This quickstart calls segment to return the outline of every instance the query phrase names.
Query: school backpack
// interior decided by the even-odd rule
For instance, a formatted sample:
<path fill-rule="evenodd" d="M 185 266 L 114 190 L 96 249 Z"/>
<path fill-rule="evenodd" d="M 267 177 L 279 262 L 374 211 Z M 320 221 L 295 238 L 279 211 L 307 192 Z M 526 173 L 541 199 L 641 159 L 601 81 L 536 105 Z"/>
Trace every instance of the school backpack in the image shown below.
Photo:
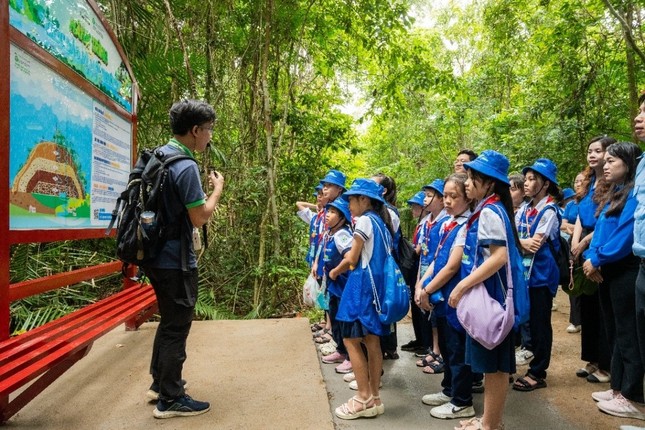
<path fill-rule="evenodd" d="M 397 250 L 393 254 L 407 285 L 414 289 L 418 272 L 419 262 L 420 258 L 412 244 L 402 234 L 399 241 Z"/>
<path fill-rule="evenodd" d="M 143 150 L 129 176 L 127 187 L 119 196 L 112 214 L 112 218 L 105 234 L 109 234 L 117 219 L 116 252 L 119 259 L 124 262 L 124 269 L 129 264 L 140 266 L 150 262 L 156 258 L 167 240 L 182 238 L 182 267 L 187 259 L 187 241 L 183 239 L 182 230 L 183 221 L 169 225 L 165 217 L 163 194 L 167 179 L 169 166 L 176 161 L 186 159 L 196 161 L 191 157 L 183 153 L 172 152 L 166 153 L 159 148 L 149 150 Z"/>

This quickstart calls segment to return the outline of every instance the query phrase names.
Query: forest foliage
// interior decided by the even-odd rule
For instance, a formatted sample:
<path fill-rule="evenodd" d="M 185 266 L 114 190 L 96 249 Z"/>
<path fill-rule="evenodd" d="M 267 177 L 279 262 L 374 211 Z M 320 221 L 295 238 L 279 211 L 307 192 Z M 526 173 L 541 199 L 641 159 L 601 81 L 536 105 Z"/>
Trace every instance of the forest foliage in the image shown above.
<path fill-rule="evenodd" d="M 621 140 L 633 140 L 630 128 L 642 84 L 645 2 L 641 0 L 482 0 L 478 1 L 350 0 L 98 0 L 126 53 L 140 87 L 137 140 L 140 147 L 154 147 L 168 140 L 167 110 L 173 102 L 186 97 L 204 99 L 214 106 L 218 116 L 213 137 L 213 150 L 200 157 L 203 168 L 215 167 L 225 175 L 226 185 L 221 205 L 209 225 L 210 246 L 200 259 L 201 289 L 198 313 L 201 318 L 264 317 L 293 315 L 301 310 L 300 290 L 307 271 L 305 261 L 307 226 L 295 216 L 295 201 L 312 199 L 313 187 L 329 168 L 340 168 L 352 178 L 383 172 L 396 178 L 399 189 L 399 205 L 410 228 L 404 202 L 424 184 L 450 173 L 456 153 L 462 148 L 499 150 L 510 158 L 512 171 L 545 156 L 558 163 L 560 184 L 568 187 L 584 164 L 586 143 L 594 135 L 609 134 Z"/>

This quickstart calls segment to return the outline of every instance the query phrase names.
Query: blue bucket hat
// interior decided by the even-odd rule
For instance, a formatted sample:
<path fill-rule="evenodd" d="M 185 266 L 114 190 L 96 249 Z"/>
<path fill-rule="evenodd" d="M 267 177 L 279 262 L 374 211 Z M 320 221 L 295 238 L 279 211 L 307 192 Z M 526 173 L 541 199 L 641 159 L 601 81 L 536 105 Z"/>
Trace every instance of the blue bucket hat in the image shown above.
<path fill-rule="evenodd" d="M 358 196 L 362 195 L 381 202 L 385 204 L 385 200 L 383 199 L 383 195 L 384 189 L 381 185 L 370 179 L 363 178 L 359 178 L 354 180 L 349 190 L 342 194 L 342 198 L 348 201 L 350 196 Z"/>
<path fill-rule="evenodd" d="M 425 194 L 423 191 L 419 191 L 410 199 L 406 202 L 410 205 L 415 204 L 423 207 L 424 206 L 424 202 Z"/>
<path fill-rule="evenodd" d="M 493 150 L 484 150 L 475 160 L 462 164 L 466 170 L 470 169 L 499 181 L 510 186 L 508 179 L 509 160 L 505 156 L 498 152 Z"/>
<path fill-rule="evenodd" d="M 444 180 L 440 179 L 436 179 L 431 182 L 431 183 L 424 186 L 423 189 L 432 189 L 437 192 L 443 197 L 445 184 Z"/>
<path fill-rule="evenodd" d="M 536 160 L 532 166 L 524 167 L 522 170 L 522 174 L 525 175 L 530 170 L 538 173 L 557 186 L 558 185 L 557 178 L 557 168 L 555 164 L 550 160 L 546 158 L 541 158 Z"/>
<path fill-rule="evenodd" d="M 330 170 L 322 180 L 320 180 L 320 184 L 329 183 L 340 187 L 346 191 L 345 182 L 346 184 L 346 175 L 338 170 Z"/>
<path fill-rule="evenodd" d="M 341 212 L 347 222 L 347 223 L 351 223 L 351 219 L 352 220 L 348 202 L 344 199 L 340 198 L 329 203 L 324 207 L 327 209 L 333 207 Z"/>
<path fill-rule="evenodd" d="M 574 190 L 570 188 L 565 188 L 563 191 L 563 200 L 566 200 L 571 198 L 575 196 L 576 194 Z"/>

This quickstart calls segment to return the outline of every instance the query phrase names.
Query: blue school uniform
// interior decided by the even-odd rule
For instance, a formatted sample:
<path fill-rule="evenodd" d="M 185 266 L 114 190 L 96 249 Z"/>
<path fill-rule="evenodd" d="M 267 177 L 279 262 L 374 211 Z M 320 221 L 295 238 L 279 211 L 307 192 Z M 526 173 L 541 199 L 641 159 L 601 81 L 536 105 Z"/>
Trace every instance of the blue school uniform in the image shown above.
<path fill-rule="evenodd" d="M 309 249 L 307 254 L 305 258 L 309 267 L 312 267 L 314 261 L 319 249 L 319 245 L 321 242 L 323 236 L 324 230 L 325 217 L 326 211 L 323 209 L 313 216 L 310 222 L 309 231 Z"/>
<path fill-rule="evenodd" d="M 543 287 L 547 286 L 554 297 L 556 293 L 559 281 L 559 270 L 554 253 L 559 252 L 560 246 L 558 237 L 560 229 L 558 218 L 557 227 L 551 227 L 544 233 L 547 238 L 540 248 L 532 257 L 532 265 L 528 282 L 529 288 Z M 541 202 L 535 207 L 527 203 L 520 208 L 516 217 L 517 228 L 520 239 L 526 239 L 534 236 L 543 217 L 547 215 L 549 210 L 555 217 L 559 217 L 559 209 L 551 197 L 547 197 L 544 206 L 538 210 Z M 551 245 L 547 242 L 550 241 Z"/>
<path fill-rule="evenodd" d="M 350 227 L 345 225 L 334 234 L 325 236 L 323 248 L 323 268 L 325 273 L 328 273 L 339 265 L 343 259 L 344 255 L 351 249 L 352 233 Z M 327 290 L 331 296 L 340 298 L 348 277 L 348 273 L 343 273 L 334 280 L 327 278 L 326 281 Z"/>
<path fill-rule="evenodd" d="M 461 229 L 470 212 L 468 212 L 460 217 L 464 217 L 461 223 L 456 219 L 451 217 L 442 224 L 440 228 L 438 245 L 435 253 L 433 273 L 432 278 L 438 274 L 447 264 L 452 250 Z M 448 306 L 446 301 L 461 278 L 460 273 L 457 273 L 440 289 L 445 300 L 436 304 L 435 303 L 433 311 L 438 317 L 444 317 L 449 313 L 453 313 L 456 320 L 456 310 Z"/>
<path fill-rule="evenodd" d="M 434 259 L 435 258 L 436 250 L 440 240 L 439 236 L 441 227 L 443 223 L 451 218 L 443 210 L 435 220 L 426 222 L 424 229 L 423 243 L 421 248 L 419 277 L 423 276 Z"/>
<path fill-rule="evenodd" d="M 471 216 L 466 227 L 464 247 L 461 269 L 461 278 L 463 279 L 471 273 L 476 265 L 481 265 L 486 258 L 484 249 L 492 245 L 503 246 L 515 246 L 512 242 L 512 236 L 508 236 L 512 229 L 511 222 L 506 215 L 506 210 L 495 195 L 481 202 Z M 466 349 L 466 363 L 470 365 L 474 373 L 492 373 L 499 372 L 512 373 L 516 372 L 513 338 L 512 330 L 504 341 L 490 351 L 469 336 L 467 336 Z M 505 304 L 505 294 L 507 287 L 506 265 L 497 271 L 497 273 L 484 281 L 485 287 L 489 295 L 503 305 Z M 480 224 L 480 219 L 490 226 L 486 230 L 497 229 L 497 236 L 482 237 L 482 228 Z M 488 207 L 488 205 L 496 205 L 496 209 Z"/>
<path fill-rule="evenodd" d="M 350 338 L 363 337 L 369 334 L 382 336 L 389 334 L 389 326 L 381 323 L 374 304 L 372 284 L 368 270 L 368 265 L 379 297 L 384 297 L 384 275 L 383 270 L 387 251 L 386 246 L 391 248 L 392 238 L 385 224 L 375 212 L 370 211 L 356 219 L 354 235 L 359 235 L 364 241 L 364 246 L 357 267 L 350 273 L 341 296 L 338 312 L 336 316 L 337 320 L 344 322 L 342 329 L 344 338 Z M 367 260 L 367 248 L 368 242 L 372 248 L 372 257 Z"/>

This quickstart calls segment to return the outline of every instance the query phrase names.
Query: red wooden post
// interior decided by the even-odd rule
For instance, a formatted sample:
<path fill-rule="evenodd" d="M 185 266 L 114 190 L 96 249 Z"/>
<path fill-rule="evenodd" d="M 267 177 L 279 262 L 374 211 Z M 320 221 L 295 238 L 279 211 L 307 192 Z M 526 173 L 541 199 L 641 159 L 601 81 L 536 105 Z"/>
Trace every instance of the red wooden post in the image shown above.
<path fill-rule="evenodd" d="M 8 339 L 10 319 L 9 308 L 9 289 L 10 279 L 9 272 L 10 246 L 8 234 L 9 228 L 9 140 L 10 130 L 9 126 L 10 90 L 10 61 L 9 12 L 7 3 L 3 1 L 0 10 L 0 112 L 3 112 L 0 116 L 0 341 Z"/>

